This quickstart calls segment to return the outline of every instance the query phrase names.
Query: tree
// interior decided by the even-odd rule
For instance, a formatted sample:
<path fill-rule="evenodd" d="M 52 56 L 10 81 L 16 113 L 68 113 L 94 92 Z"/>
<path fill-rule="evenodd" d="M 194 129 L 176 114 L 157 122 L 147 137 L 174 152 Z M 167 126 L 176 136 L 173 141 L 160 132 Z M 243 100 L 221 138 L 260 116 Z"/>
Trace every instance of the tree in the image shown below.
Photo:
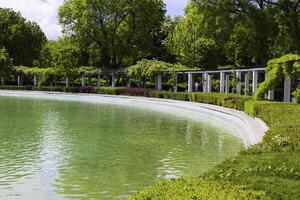
<path fill-rule="evenodd" d="M 15 65 L 21 65 L 32 66 L 34 60 L 39 59 L 40 53 L 42 48 L 46 41 L 46 37 L 40 28 L 35 22 L 31 22 L 22 17 L 21 14 L 14 11 L 12 9 L 0 8 L 0 48 L 5 47 L 13 60 Z"/>
<path fill-rule="evenodd" d="M 109 68 L 117 68 L 127 66 L 144 57 L 152 57 L 156 49 L 154 42 L 154 32 L 157 27 L 160 27 L 164 19 L 164 4 L 162 0 L 81 0 L 66 0 L 59 10 L 59 16 L 60 22 L 64 27 L 64 33 L 75 37 L 83 44 L 88 47 L 92 44 L 97 46 L 101 53 L 101 66 Z"/>
<path fill-rule="evenodd" d="M 4 48 L 0 49 L 0 77 L 3 85 L 5 81 L 5 77 L 6 79 L 10 74 L 11 73 L 13 68 L 12 68 L 13 66 L 12 61 L 9 56 L 9 53 L 5 50 L 7 49 Z"/>

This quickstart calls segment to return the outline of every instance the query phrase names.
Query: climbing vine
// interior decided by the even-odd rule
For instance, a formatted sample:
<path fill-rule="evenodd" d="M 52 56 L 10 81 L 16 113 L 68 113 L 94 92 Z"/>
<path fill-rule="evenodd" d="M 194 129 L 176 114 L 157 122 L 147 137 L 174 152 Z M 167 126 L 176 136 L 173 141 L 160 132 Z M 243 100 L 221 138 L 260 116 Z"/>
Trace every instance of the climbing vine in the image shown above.
<path fill-rule="evenodd" d="M 275 87 L 279 85 L 284 76 L 288 76 L 292 77 L 294 75 L 298 73 L 300 73 L 300 55 L 293 54 L 289 54 L 279 58 L 273 59 L 269 61 L 267 66 L 266 71 L 268 75 L 266 79 L 259 87 L 254 95 L 255 100 L 256 99 L 263 99 L 265 94 L 267 94 L 268 90 L 274 89 Z"/>

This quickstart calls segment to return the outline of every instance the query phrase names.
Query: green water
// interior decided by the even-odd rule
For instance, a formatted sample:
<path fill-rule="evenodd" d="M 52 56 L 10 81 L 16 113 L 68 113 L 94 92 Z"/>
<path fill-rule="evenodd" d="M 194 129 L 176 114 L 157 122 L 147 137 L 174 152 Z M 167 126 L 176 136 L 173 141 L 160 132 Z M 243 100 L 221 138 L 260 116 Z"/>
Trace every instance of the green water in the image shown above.
<path fill-rule="evenodd" d="M 72 199 L 109 199 L 122 198 L 153 184 L 160 180 L 184 176 L 193 176 L 212 168 L 226 157 L 239 151 L 242 145 L 240 140 L 210 125 L 198 123 L 192 120 L 156 112 L 119 106 L 59 101 L 36 100 L 7 97 L 0 97 L 0 200 L 49 200 Z"/>

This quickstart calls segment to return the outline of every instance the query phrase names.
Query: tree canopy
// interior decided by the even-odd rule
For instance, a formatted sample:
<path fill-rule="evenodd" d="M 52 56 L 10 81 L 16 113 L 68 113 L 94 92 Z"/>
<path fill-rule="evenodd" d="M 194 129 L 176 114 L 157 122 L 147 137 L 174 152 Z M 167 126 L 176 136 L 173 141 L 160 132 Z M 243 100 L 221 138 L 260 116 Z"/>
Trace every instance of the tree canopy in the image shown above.
<path fill-rule="evenodd" d="M 14 65 L 23 65 L 32 66 L 35 60 L 39 59 L 42 47 L 47 41 L 46 37 L 40 27 L 34 22 L 29 21 L 22 17 L 20 13 L 16 12 L 11 9 L 4 8 L 0 8 L 0 48 L 4 48 L 8 51 L 10 56 L 13 60 Z"/>
<path fill-rule="evenodd" d="M 165 11 L 163 0 L 132 0 L 128 1 L 120 0 L 66 0 L 59 10 L 59 19 L 64 28 L 64 33 L 70 36 L 75 37 L 79 40 L 82 46 L 88 48 L 92 47 L 99 49 L 99 55 L 101 59 L 101 66 L 108 68 L 117 68 L 127 66 L 140 59 L 154 56 L 156 49 L 154 39 L 155 31 L 163 23 Z"/>

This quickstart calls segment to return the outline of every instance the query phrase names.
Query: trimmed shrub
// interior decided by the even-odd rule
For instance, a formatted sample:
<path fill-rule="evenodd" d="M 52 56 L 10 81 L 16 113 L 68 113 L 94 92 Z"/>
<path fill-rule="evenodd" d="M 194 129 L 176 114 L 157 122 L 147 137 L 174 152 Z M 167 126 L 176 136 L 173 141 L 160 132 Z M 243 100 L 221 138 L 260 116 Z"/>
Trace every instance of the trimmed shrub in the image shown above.
<path fill-rule="evenodd" d="M 97 89 L 97 93 L 100 94 L 116 95 L 120 95 L 120 90 L 125 88 L 119 87 L 114 87 L 116 88 L 110 87 L 101 87 Z"/>
<path fill-rule="evenodd" d="M 151 91 L 149 95 L 150 97 L 159 98 L 172 99 L 177 100 L 188 101 L 189 99 L 188 97 L 188 93 L 184 92 L 175 92 L 159 91 Z"/>
<path fill-rule="evenodd" d="M 121 88 L 118 90 L 118 94 L 121 95 L 137 96 L 141 96 L 148 97 L 150 96 L 149 93 L 154 90 L 142 88 Z"/>
<path fill-rule="evenodd" d="M 80 87 L 79 90 L 80 93 L 96 93 L 97 89 L 95 87 L 91 86 L 83 86 L 85 87 Z"/>
<path fill-rule="evenodd" d="M 11 86 L 5 85 L 7 86 L 0 86 L 0 90 L 26 90 L 26 87 L 24 86 Z"/>

